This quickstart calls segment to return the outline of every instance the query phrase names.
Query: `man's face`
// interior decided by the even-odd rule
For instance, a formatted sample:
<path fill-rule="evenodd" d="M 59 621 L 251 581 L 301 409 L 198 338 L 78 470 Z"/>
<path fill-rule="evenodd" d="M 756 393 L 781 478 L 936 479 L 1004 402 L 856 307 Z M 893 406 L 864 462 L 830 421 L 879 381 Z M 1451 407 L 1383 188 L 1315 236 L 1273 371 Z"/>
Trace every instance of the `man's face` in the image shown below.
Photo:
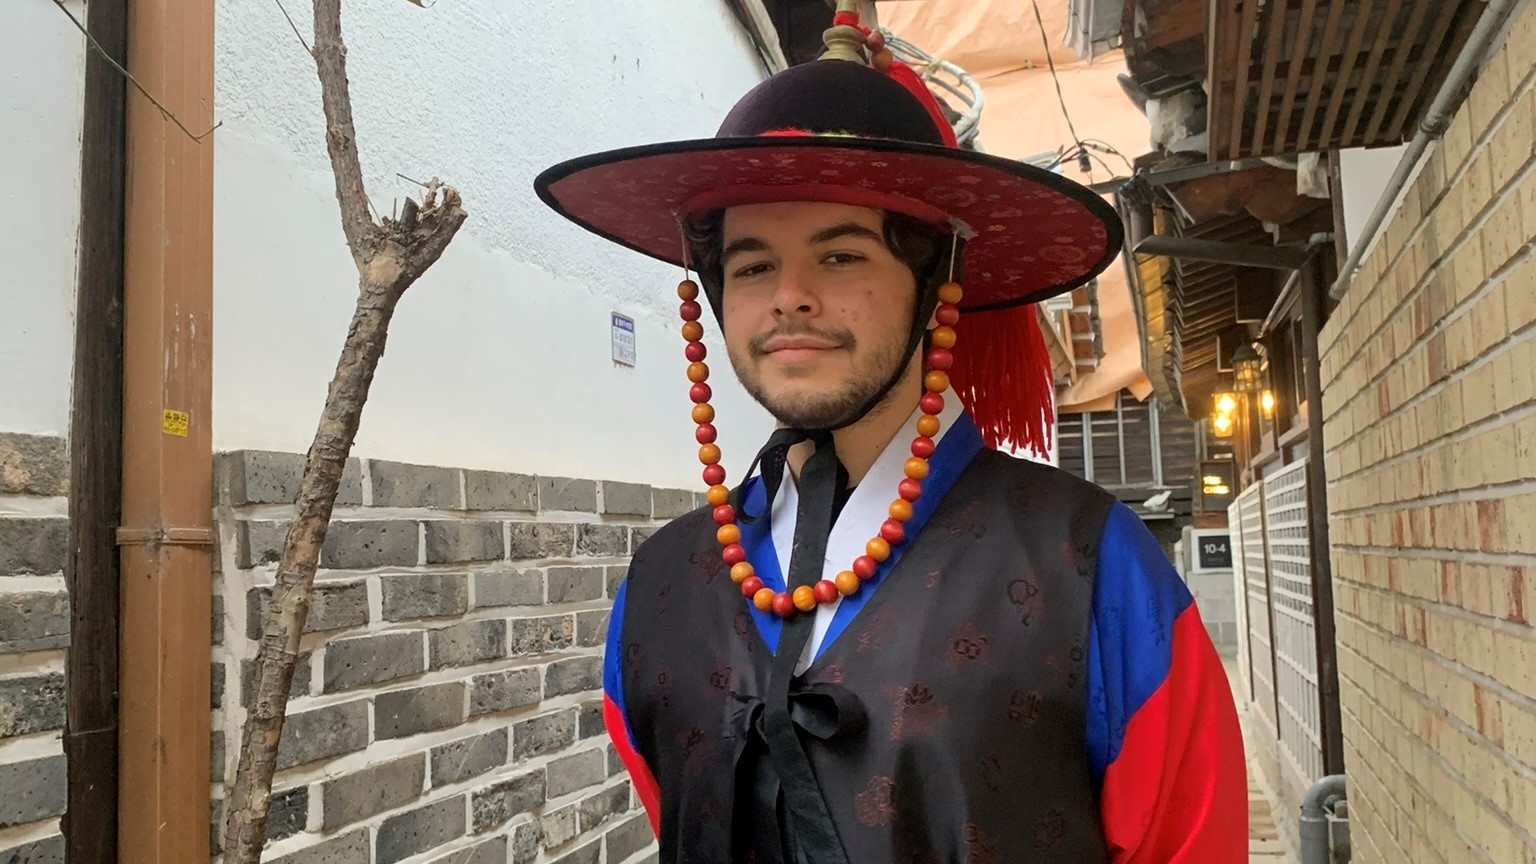
<path fill-rule="evenodd" d="M 782 423 L 799 428 L 826 428 L 845 423 L 911 358 L 903 356 L 912 323 L 916 287 L 913 272 L 886 247 L 882 211 L 830 203 L 792 202 L 741 206 L 726 210 L 723 226 L 723 331 L 733 367 L 748 392 Z"/>

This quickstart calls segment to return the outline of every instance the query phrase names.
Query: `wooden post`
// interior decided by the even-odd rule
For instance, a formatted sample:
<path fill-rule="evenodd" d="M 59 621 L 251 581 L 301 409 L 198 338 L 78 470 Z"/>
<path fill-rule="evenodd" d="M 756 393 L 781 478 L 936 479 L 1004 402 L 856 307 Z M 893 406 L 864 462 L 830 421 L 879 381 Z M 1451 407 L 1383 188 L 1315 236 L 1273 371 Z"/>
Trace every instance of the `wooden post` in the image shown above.
<path fill-rule="evenodd" d="M 1307 401 L 1308 445 L 1307 485 L 1310 534 L 1315 650 L 1317 662 L 1319 717 L 1324 769 L 1326 774 L 1344 773 L 1344 768 L 1331 559 L 1320 368 L 1318 335 L 1323 324 L 1322 307 L 1325 293 L 1332 280 L 1323 277 L 1332 267 L 1325 268 L 1318 256 L 1301 273 L 1302 325 L 1302 359 Z"/>
<path fill-rule="evenodd" d="M 127 108 L 127 212 L 125 236 L 125 350 L 123 514 L 117 542 L 121 545 L 120 773 L 118 856 L 126 864 L 207 861 L 209 850 L 209 794 L 212 525 L 211 462 L 212 183 L 214 137 L 194 141 L 144 99 L 130 97 Z M 213 107 L 213 7 L 199 0 L 131 0 L 128 70 L 183 122 L 206 129 Z"/>
<path fill-rule="evenodd" d="M 115 864 L 117 856 L 118 734 L 118 660 L 119 569 L 116 536 L 122 505 L 123 314 L 123 258 L 126 83 L 116 69 L 94 51 L 87 51 L 83 104 L 81 210 L 70 437 L 69 546 L 66 573 L 71 615 L 71 641 L 66 660 L 66 729 L 62 740 L 67 759 L 67 809 L 62 825 L 70 864 Z M 127 58 L 127 0 L 93 0 L 87 6 L 87 29 L 119 64 Z"/>

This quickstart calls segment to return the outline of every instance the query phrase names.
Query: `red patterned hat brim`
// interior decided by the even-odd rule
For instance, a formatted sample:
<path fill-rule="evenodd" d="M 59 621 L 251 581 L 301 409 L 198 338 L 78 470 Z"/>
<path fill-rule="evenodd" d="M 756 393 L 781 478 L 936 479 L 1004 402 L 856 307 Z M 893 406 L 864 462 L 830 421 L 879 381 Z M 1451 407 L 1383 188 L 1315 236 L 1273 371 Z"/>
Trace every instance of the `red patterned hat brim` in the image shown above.
<path fill-rule="evenodd" d="M 984 153 L 895 140 L 820 135 L 800 137 L 711 138 L 623 149 L 571 159 L 542 172 L 534 183 L 540 198 L 563 216 L 605 238 L 652 257 L 682 267 L 679 219 L 687 213 L 751 203 L 823 201 L 898 211 L 938 224 L 958 225 L 968 238 L 964 254 L 965 308 L 975 311 L 1043 300 L 1081 286 L 1109 266 L 1122 247 L 1122 230 L 1114 209 L 1090 190 L 1050 171 Z"/>

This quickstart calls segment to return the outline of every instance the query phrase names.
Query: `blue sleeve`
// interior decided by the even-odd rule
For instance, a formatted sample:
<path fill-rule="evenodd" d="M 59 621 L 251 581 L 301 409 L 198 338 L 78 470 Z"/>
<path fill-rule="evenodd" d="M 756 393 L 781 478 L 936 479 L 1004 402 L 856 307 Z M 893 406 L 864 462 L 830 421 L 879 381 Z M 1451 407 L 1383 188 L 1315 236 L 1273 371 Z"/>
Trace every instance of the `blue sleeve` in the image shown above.
<path fill-rule="evenodd" d="M 1128 721 L 1167 678 L 1172 663 L 1174 622 L 1193 602 L 1192 596 L 1157 542 L 1133 510 L 1118 501 L 1110 509 L 1100 542 L 1089 631 L 1087 661 L 1088 713 L 1087 741 L 1094 781 L 1101 784 L 1106 770 L 1119 756 Z"/>

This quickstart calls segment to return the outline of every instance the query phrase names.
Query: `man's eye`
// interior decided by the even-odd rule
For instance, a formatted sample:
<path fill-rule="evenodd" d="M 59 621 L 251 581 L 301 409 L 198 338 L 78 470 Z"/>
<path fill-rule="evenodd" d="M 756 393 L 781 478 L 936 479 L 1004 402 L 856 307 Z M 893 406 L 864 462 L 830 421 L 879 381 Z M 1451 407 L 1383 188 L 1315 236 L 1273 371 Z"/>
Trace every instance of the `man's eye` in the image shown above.
<path fill-rule="evenodd" d="M 739 279 L 748 278 L 767 272 L 770 268 L 769 264 L 760 262 L 748 265 L 733 272 L 733 278 Z"/>
<path fill-rule="evenodd" d="M 828 255 L 824 260 L 828 264 L 844 266 L 856 263 L 863 260 L 865 256 L 856 253 L 846 252 L 839 252 Z"/>

